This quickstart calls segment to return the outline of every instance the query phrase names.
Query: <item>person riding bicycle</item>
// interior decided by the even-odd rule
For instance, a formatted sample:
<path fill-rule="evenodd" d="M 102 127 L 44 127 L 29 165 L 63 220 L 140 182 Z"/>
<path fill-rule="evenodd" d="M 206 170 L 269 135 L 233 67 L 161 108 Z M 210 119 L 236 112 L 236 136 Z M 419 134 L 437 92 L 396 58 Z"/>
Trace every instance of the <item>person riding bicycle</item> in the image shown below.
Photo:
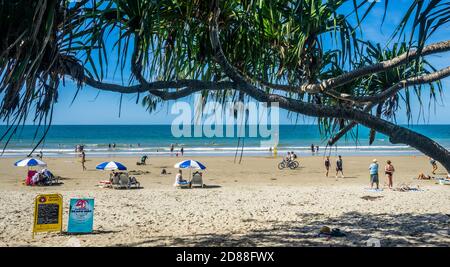
<path fill-rule="evenodd" d="M 291 161 L 292 159 L 291 153 L 289 152 L 287 152 L 287 155 L 284 160 L 287 162 Z"/>
<path fill-rule="evenodd" d="M 297 155 L 292 151 L 291 152 L 291 160 L 296 160 L 297 159 Z"/>

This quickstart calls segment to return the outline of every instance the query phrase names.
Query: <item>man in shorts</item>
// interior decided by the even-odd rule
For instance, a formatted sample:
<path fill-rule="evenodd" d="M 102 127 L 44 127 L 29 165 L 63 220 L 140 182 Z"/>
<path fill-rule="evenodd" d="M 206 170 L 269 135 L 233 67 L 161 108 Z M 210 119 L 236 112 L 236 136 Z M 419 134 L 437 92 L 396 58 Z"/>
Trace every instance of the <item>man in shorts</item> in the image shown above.
<path fill-rule="evenodd" d="M 379 189 L 379 185 L 378 168 L 379 166 L 376 159 L 374 159 L 372 164 L 369 166 L 370 178 L 371 189 L 373 188 L 373 184 L 376 183 L 376 189 Z"/>
<path fill-rule="evenodd" d="M 343 161 L 341 155 L 340 156 L 339 154 L 338 159 L 336 162 L 336 176 L 334 177 L 338 178 L 339 171 L 341 173 L 341 177 L 344 178 L 343 167 Z"/>

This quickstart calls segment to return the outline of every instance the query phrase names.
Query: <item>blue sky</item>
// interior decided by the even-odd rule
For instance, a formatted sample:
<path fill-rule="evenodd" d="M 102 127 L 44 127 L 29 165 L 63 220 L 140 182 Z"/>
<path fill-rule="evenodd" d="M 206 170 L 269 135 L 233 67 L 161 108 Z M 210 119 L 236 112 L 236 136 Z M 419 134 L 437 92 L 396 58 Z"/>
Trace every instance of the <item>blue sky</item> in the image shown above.
<path fill-rule="evenodd" d="M 67 79 L 66 86 L 60 88 L 59 101 L 55 106 L 53 124 L 170 124 L 175 116 L 170 114 L 170 106 L 174 103 L 171 101 L 162 107 L 157 111 L 150 114 L 140 104 L 136 104 L 136 99 L 137 95 L 123 95 L 121 116 L 119 118 L 119 112 L 120 94 L 103 91 L 99 91 L 86 85 L 79 93 L 73 104 L 72 99 L 76 92 L 76 89 L 73 83 Z M 363 25 L 364 38 L 375 42 L 386 43 L 392 32 L 394 26 L 398 24 L 405 10 L 410 4 L 412 0 L 399 0 L 390 2 L 390 8 L 382 28 L 380 28 L 384 7 L 383 0 L 381 0 L 368 16 Z M 450 100 L 450 94 L 444 94 L 443 103 L 439 102 L 426 121 L 422 120 L 418 123 L 444 124 L 450 124 L 450 117 L 446 115 L 450 113 L 450 105 L 443 105 Z M 280 123 L 285 124 L 297 123 L 304 124 L 314 123 L 315 119 L 302 116 L 296 122 L 296 116 L 292 116 L 293 118 L 289 119 L 285 110 L 280 113 Z M 448 67 L 450 52 L 439 56 L 432 56 L 427 59 L 438 68 Z M 429 42 L 440 41 L 449 39 L 450 26 L 448 25 L 437 32 Z M 404 112 L 399 112 L 398 123 L 406 123 L 407 121 Z M 450 87 L 450 79 L 448 78 L 443 81 L 444 87 L 444 91 Z M 119 79 L 119 75 L 113 76 L 111 71 L 106 78 L 108 80 Z M 114 53 L 111 53 L 110 63 L 115 62 Z M 418 104 L 413 102 L 413 110 L 418 110 Z M 110 67 L 111 70 L 115 68 Z"/>

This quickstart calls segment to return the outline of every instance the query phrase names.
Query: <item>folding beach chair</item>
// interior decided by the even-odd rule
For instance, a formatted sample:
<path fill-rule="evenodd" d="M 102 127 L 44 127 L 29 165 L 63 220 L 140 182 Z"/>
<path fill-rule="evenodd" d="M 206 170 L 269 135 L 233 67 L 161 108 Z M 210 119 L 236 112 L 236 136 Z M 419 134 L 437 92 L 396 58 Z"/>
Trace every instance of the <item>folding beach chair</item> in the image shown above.
<path fill-rule="evenodd" d="M 128 188 L 134 187 L 136 188 L 140 188 L 140 184 L 135 177 L 129 177 L 129 181 Z"/>
<path fill-rule="evenodd" d="M 191 181 L 191 186 L 193 187 L 195 186 L 199 186 L 203 188 L 204 186 L 202 176 L 202 174 L 198 172 L 197 172 L 193 174 Z"/>
<path fill-rule="evenodd" d="M 113 188 L 121 187 L 120 186 L 120 179 L 119 175 L 114 175 L 112 179 L 112 183 L 111 184 Z"/>
<path fill-rule="evenodd" d="M 117 187 L 118 188 L 128 188 L 129 186 L 129 178 L 127 173 L 121 173 L 119 176 L 119 183 Z"/>

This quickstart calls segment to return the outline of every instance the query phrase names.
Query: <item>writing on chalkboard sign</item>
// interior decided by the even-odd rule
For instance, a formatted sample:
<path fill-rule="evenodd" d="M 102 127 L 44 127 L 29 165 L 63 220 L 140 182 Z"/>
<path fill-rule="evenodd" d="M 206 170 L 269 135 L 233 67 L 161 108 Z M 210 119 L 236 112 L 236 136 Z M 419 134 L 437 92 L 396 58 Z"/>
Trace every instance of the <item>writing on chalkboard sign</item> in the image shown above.
<path fill-rule="evenodd" d="M 35 199 L 35 209 L 33 231 L 33 237 L 36 232 L 62 231 L 62 196 L 59 194 L 47 194 L 43 195 L 38 195 Z"/>

